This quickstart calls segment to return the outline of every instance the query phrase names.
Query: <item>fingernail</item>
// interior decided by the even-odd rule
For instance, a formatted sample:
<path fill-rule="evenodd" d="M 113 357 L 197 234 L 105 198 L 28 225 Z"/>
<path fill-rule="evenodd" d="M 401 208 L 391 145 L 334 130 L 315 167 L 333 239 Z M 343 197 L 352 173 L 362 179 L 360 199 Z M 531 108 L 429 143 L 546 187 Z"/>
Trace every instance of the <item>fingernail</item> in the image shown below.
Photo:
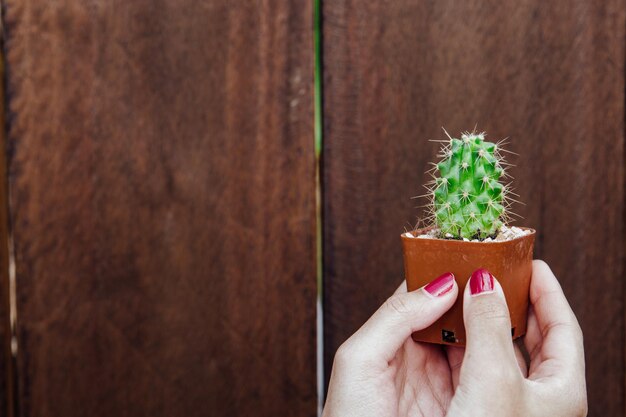
<path fill-rule="evenodd" d="M 494 290 L 494 277 L 488 270 L 481 268 L 473 272 L 469 281 L 470 288 L 470 292 L 472 296 L 495 291 Z"/>
<path fill-rule="evenodd" d="M 448 272 L 440 276 L 435 279 L 425 286 L 424 289 L 427 293 L 433 296 L 438 297 L 442 296 L 452 290 L 454 283 L 455 278 L 453 274 Z"/>

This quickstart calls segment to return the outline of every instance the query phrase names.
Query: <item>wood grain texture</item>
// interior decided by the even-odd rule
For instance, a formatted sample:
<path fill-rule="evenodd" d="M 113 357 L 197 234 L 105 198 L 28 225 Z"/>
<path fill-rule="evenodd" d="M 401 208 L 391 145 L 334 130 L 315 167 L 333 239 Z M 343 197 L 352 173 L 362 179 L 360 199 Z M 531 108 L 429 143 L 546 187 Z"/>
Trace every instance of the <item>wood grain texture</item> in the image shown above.
<path fill-rule="evenodd" d="M 11 122 L 10 191 L 17 272 L 19 412 L 20 416 L 312 416 L 316 414 L 315 327 L 316 292 L 315 229 L 315 161 L 312 122 L 312 2 L 280 1 L 153 1 L 5 0 Z"/>
<path fill-rule="evenodd" d="M 5 109 L 6 98 L 4 84 L 0 84 L 0 346 L 0 416 L 14 417 L 14 361 L 11 349 L 12 330 L 11 325 L 11 289 L 9 269 L 9 243 L 8 195 L 7 160 L 6 150 L 7 144 Z M 0 52 L 0 79 L 4 79 L 5 73 L 5 59 L 4 54 Z"/>
<path fill-rule="evenodd" d="M 402 280 L 402 259 L 399 233 L 415 224 L 418 203 L 410 197 L 422 194 L 429 162 L 434 158 L 438 145 L 426 139 L 445 139 L 441 126 L 456 135 L 476 125 L 493 139 L 511 136 L 509 149 L 521 155 L 510 157 L 516 187 L 526 205 L 517 205 L 514 210 L 525 218 L 521 223 L 538 229 L 536 257 L 546 259 L 559 278 L 585 332 L 590 416 L 622 416 L 625 410 L 624 363 L 625 342 L 624 257 L 624 54 L 625 4 L 618 0 L 568 1 L 426 1 L 408 0 L 366 3 L 347 0 L 324 2 L 324 127 L 325 359 L 327 376 L 337 347 L 366 320 Z"/>

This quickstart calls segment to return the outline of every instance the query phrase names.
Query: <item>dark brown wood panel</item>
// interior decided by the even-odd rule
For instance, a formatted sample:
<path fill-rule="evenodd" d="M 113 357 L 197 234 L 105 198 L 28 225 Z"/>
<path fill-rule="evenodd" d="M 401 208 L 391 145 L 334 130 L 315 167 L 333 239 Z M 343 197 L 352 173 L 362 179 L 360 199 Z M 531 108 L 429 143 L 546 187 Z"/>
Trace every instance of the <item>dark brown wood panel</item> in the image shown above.
<path fill-rule="evenodd" d="M 316 335 L 315 162 L 312 121 L 312 6 L 310 1 L 153 1 L 5 0 L 10 105 L 10 192 L 17 272 L 19 416 L 313 416 L 316 412 Z"/>
<path fill-rule="evenodd" d="M 11 350 L 12 333 L 11 328 L 11 294 L 11 288 L 9 272 L 9 233 L 7 180 L 6 149 L 7 143 L 5 111 L 5 93 L 4 82 L 0 86 L 0 415 L 12 417 L 14 412 L 13 406 L 14 390 L 13 356 Z M 0 79 L 4 79 L 5 73 L 5 59 L 4 54 L 0 53 Z"/>
<path fill-rule="evenodd" d="M 622 416 L 625 408 L 624 367 L 624 76 L 625 2 L 614 0 L 549 1 L 416 1 L 361 2 L 340 0 L 324 2 L 324 158 L 325 360 L 327 376 L 335 350 L 401 282 L 403 274 L 399 233 L 413 225 L 421 212 L 412 196 L 422 194 L 429 162 L 433 159 L 438 145 L 426 139 L 444 139 L 442 125 L 454 136 L 477 125 L 493 139 L 510 136 L 511 162 L 518 165 L 511 170 L 519 194 L 526 205 L 514 208 L 525 219 L 517 222 L 538 229 L 536 257 L 545 259 L 558 275 L 585 331 L 590 416 Z"/>

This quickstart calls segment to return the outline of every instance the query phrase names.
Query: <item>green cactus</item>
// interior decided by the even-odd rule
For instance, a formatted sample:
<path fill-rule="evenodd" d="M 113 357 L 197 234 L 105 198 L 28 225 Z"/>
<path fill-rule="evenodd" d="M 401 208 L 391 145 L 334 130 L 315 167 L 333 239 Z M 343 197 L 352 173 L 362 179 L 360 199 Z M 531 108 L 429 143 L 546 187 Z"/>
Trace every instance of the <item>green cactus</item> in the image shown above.
<path fill-rule="evenodd" d="M 507 216 L 505 197 L 508 188 L 499 181 L 505 176 L 504 163 L 497 144 L 484 140 L 484 133 L 464 133 L 460 140 L 451 138 L 442 151 L 443 160 L 435 166 L 437 173 L 431 189 L 432 206 L 434 222 L 438 226 L 443 237 L 459 239 L 483 239 L 496 235 Z"/>

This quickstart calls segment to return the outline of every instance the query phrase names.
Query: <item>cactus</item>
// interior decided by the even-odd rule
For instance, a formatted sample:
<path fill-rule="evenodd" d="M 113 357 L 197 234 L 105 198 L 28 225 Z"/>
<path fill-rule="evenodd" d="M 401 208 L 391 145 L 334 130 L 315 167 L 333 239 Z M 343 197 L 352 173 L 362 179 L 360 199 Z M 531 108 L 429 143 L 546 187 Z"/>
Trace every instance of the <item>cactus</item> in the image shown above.
<path fill-rule="evenodd" d="M 429 194 L 432 200 L 432 217 L 442 236 L 457 239 L 481 240 L 495 235 L 508 218 L 506 210 L 508 187 L 499 181 L 506 176 L 504 168 L 506 164 L 501 156 L 499 144 L 484 141 L 484 133 L 473 133 L 463 133 L 460 139 L 450 138 L 442 150 L 442 159 L 434 168 L 438 173 L 434 178 Z"/>

